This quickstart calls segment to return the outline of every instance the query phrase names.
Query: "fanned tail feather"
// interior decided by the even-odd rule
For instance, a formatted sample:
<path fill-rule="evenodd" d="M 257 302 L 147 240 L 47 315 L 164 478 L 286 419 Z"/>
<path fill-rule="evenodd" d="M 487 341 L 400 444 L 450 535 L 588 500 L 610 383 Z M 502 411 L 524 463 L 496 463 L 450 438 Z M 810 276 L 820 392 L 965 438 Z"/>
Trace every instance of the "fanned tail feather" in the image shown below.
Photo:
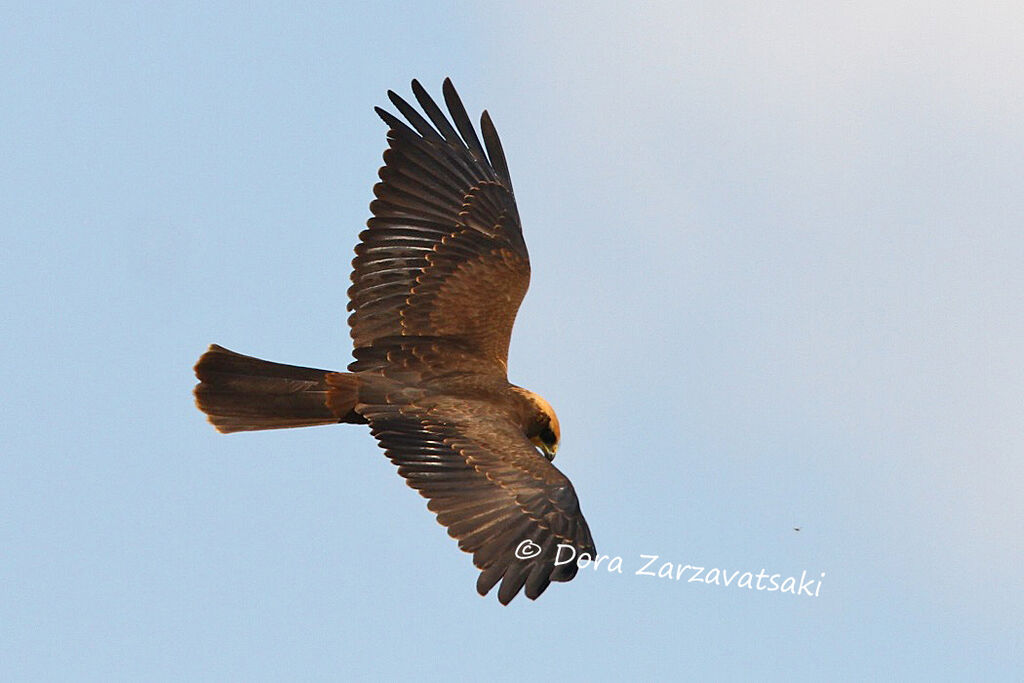
<path fill-rule="evenodd" d="M 200 382 L 194 390 L 197 406 L 207 415 L 210 422 L 222 433 L 312 426 L 343 422 L 364 423 L 365 419 L 354 410 L 358 392 L 354 376 L 344 373 L 275 363 L 236 353 L 217 345 L 211 345 L 195 365 L 195 373 Z"/>

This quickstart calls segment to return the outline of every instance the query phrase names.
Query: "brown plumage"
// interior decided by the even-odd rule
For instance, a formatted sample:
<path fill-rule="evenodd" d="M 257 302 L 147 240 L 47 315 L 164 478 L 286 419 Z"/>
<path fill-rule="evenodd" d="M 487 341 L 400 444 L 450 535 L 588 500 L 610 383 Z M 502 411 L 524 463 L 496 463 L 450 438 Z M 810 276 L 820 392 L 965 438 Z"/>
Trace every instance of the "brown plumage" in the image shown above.
<path fill-rule="evenodd" d="M 530 267 L 504 153 L 487 112 L 481 118 L 482 145 L 450 80 L 444 80 L 443 93 L 450 120 L 416 80 L 411 88 L 426 117 L 393 92 L 387 94 L 408 125 L 384 109 L 375 110 L 389 126 L 389 141 L 371 209 L 373 215 L 356 248 L 348 305 L 355 359 L 344 373 L 271 363 L 213 346 L 197 362 L 196 403 L 221 433 L 339 423 L 369 423 L 371 431 L 407 483 L 429 500 L 428 506 L 481 571 L 476 587 L 482 596 L 500 581 L 499 600 L 505 605 L 522 589 L 533 600 L 553 581 L 568 581 L 576 574 L 576 563 L 554 564 L 559 543 L 593 555 L 594 545 L 570 481 L 551 464 L 560 437 L 557 417 L 545 399 L 507 382 L 507 354 L 514 318 L 529 285 Z M 529 539 L 541 552 L 524 560 L 516 556 L 517 547 Z"/>

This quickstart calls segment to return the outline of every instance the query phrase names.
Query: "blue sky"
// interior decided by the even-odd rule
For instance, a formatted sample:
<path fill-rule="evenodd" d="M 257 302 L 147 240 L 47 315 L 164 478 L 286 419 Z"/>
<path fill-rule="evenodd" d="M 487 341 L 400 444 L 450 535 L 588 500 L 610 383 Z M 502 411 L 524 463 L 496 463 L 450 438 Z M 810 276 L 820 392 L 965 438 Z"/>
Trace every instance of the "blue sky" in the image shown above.
<path fill-rule="evenodd" d="M 373 678 L 689 676 L 710 679 L 1012 679 L 1021 662 L 1024 405 L 1024 11 L 992 3 L 782 3 L 579 5 L 455 3 L 285 5 L 26 4 L 0 12 L 1 379 L 7 390 L 0 435 L 0 677 L 7 679 L 327 680 Z M 564 437 L 557 464 L 572 478 L 600 552 L 622 558 L 622 574 L 587 570 L 533 602 L 518 597 L 507 609 L 474 593 L 476 571 L 376 447 L 367 429 L 352 426 L 221 436 L 193 406 L 191 365 L 210 342 L 271 360 L 342 369 L 351 358 L 344 311 L 352 247 L 366 219 L 386 130 L 371 110 L 415 76 L 434 92 L 451 75 L 473 116 L 488 108 L 504 140 L 533 264 L 533 279 L 513 336 L 509 378 L 544 395 L 558 411 Z M 646 554 L 677 565 L 822 578 L 816 598 L 637 575 Z"/>

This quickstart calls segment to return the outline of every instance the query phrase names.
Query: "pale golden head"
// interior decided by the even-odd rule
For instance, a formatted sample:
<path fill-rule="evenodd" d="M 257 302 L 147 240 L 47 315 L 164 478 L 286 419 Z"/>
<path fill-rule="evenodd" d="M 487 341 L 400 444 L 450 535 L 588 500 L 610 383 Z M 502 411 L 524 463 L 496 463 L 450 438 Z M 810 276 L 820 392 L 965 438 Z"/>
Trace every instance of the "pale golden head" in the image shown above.
<path fill-rule="evenodd" d="M 553 408 L 543 397 L 529 390 L 521 389 L 522 393 L 536 409 L 536 414 L 532 425 L 527 434 L 532 442 L 549 460 L 553 460 L 560 443 L 560 427 L 557 416 Z"/>

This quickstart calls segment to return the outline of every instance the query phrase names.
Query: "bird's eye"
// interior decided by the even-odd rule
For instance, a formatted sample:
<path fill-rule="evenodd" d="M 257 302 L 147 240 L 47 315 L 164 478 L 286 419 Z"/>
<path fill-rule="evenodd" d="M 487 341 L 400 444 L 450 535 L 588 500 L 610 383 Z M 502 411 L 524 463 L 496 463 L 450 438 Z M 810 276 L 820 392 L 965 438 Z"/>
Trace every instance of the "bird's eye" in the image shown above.
<path fill-rule="evenodd" d="M 554 433 L 549 427 L 546 427 L 540 432 L 539 437 L 543 443 L 549 446 L 553 446 L 558 441 Z"/>

